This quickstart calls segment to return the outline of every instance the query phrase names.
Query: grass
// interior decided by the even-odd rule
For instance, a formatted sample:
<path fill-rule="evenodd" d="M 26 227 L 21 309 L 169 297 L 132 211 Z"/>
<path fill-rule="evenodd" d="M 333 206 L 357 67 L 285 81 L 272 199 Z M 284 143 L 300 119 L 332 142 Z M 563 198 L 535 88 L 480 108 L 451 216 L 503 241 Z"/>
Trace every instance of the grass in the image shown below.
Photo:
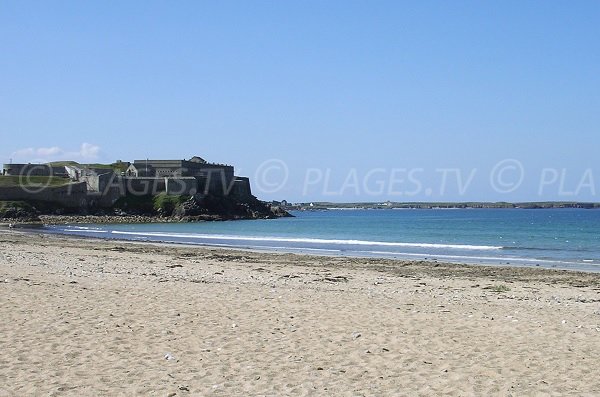
<path fill-rule="evenodd" d="M 75 161 L 56 161 L 54 162 L 47 163 L 49 164 L 47 165 L 59 167 L 63 166 L 72 165 L 78 165 L 80 164 Z"/>
<path fill-rule="evenodd" d="M 53 187 L 66 185 L 66 184 L 70 183 L 70 179 L 66 178 L 59 177 L 37 176 L 0 176 L 0 187 L 36 186 L 48 186 Z"/>
<path fill-rule="evenodd" d="M 189 199 L 189 196 L 183 195 L 169 195 L 162 193 L 153 197 L 154 211 L 160 211 L 164 213 L 169 215 L 179 206 Z"/>

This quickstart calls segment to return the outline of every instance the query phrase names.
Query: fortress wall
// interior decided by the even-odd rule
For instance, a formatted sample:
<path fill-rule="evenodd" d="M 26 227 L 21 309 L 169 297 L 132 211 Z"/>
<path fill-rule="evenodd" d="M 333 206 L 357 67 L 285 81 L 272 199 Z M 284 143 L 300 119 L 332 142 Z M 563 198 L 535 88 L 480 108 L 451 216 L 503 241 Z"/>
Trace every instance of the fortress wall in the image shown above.
<path fill-rule="evenodd" d="M 145 177 L 124 177 L 122 178 L 124 190 L 127 194 L 138 195 L 156 195 L 166 191 L 166 186 L 164 178 Z"/>
<path fill-rule="evenodd" d="M 86 183 L 75 183 L 57 187 L 37 187 L 33 186 L 25 187 L 21 186 L 9 187 L 4 187 L 0 188 L 0 200 L 14 201 L 19 200 L 33 200 L 57 203 L 66 207 L 85 207 L 87 204 L 87 190 Z"/>
<path fill-rule="evenodd" d="M 182 178 L 165 178 L 166 193 L 172 195 L 195 195 L 198 191 L 198 182 L 196 178 L 190 177 L 184 177 Z"/>
<path fill-rule="evenodd" d="M 244 196 L 251 196 L 251 190 L 249 178 L 245 177 L 235 177 L 234 187 L 232 190 L 232 194 L 243 197 Z"/>

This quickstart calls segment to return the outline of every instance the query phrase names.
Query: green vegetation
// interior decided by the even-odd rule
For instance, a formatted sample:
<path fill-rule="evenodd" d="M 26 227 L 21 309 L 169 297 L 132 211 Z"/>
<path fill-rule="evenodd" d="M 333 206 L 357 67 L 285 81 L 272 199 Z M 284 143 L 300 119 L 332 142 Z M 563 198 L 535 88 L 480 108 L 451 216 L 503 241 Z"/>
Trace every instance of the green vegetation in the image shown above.
<path fill-rule="evenodd" d="M 148 195 L 140 196 L 132 195 L 128 195 L 119 199 L 113 206 L 113 208 L 123 210 L 129 212 L 133 211 L 140 214 L 159 214 L 168 216 L 172 215 L 175 210 L 191 197 L 190 196 L 182 195 L 167 195 L 166 193 L 162 193 L 156 196 Z"/>
<path fill-rule="evenodd" d="M 70 179 L 66 178 L 59 177 L 39 176 L 0 176 L 0 187 L 16 187 L 21 186 L 38 187 L 51 186 L 49 187 L 62 186 L 70 183 Z"/>
<path fill-rule="evenodd" d="M 125 172 L 129 166 L 129 163 L 125 162 L 115 162 L 110 165 L 113 169 L 119 172 Z"/>
<path fill-rule="evenodd" d="M 168 215 L 172 214 L 175 209 L 186 201 L 190 198 L 190 196 L 182 195 L 167 195 L 166 193 L 162 193 L 153 197 L 153 207 L 155 211 L 164 214 Z"/>
<path fill-rule="evenodd" d="M 37 212 L 35 208 L 29 203 L 24 201 L 0 201 L 0 219 L 8 219 L 17 218 L 21 219 L 25 218 L 30 219 L 37 218 Z"/>
<path fill-rule="evenodd" d="M 92 163 L 90 164 L 83 164 L 79 165 L 82 167 L 86 167 L 98 169 L 104 169 L 111 170 L 124 171 L 128 168 L 128 163 L 116 163 L 108 164 Z"/>
<path fill-rule="evenodd" d="M 52 162 L 48 163 L 48 165 L 58 167 L 70 165 L 78 165 L 80 164 L 74 161 L 54 161 L 56 162 Z"/>
<path fill-rule="evenodd" d="M 0 213 L 4 212 L 8 209 L 16 209 L 31 210 L 32 206 L 28 203 L 24 201 L 0 201 Z"/>

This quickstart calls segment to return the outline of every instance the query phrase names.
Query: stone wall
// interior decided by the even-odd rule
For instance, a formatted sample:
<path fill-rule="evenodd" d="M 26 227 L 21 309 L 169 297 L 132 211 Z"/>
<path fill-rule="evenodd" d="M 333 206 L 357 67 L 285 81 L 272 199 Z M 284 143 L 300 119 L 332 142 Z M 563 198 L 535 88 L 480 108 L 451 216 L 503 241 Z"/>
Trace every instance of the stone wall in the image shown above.
<path fill-rule="evenodd" d="M 248 178 L 240 177 L 231 180 L 221 172 L 215 172 L 206 177 L 159 178 L 149 177 L 125 177 L 112 173 L 81 176 L 81 182 L 71 183 L 63 186 L 53 187 L 0 187 L 0 200 L 32 200 L 53 202 L 66 207 L 88 208 L 93 207 L 110 207 L 120 198 L 126 195 L 157 195 L 163 193 L 174 195 L 212 195 L 216 196 L 231 195 L 242 197 L 251 196 L 250 183 Z"/>
<path fill-rule="evenodd" d="M 87 207 L 87 188 L 85 183 L 73 183 L 61 186 L 53 187 L 18 186 L 12 187 L 0 187 L 0 200 L 6 201 L 33 200 L 57 203 L 65 207 Z"/>
<path fill-rule="evenodd" d="M 195 195 L 198 191 L 198 182 L 196 178 L 192 177 L 183 177 L 181 178 L 165 178 L 165 185 L 166 187 L 165 192 L 170 195 Z"/>
<path fill-rule="evenodd" d="M 251 190 L 249 178 L 245 177 L 236 177 L 235 181 L 234 186 L 232 190 L 232 194 L 233 194 L 240 197 L 250 196 L 252 195 Z"/>

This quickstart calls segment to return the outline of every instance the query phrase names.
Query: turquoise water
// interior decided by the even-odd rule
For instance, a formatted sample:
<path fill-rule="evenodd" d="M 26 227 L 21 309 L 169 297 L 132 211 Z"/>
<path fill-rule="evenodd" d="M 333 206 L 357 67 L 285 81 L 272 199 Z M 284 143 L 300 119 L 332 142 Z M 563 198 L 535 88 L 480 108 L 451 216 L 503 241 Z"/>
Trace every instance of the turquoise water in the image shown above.
<path fill-rule="evenodd" d="M 580 209 L 554 209 L 536 210 L 514 209 L 456 209 L 452 210 L 341 210 L 294 212 L 295 218 L 264 220 L 188 223 L 131 224 L 68 226 L 48 226 L 47 231 L 98 237 L 246 248 L 272 251 L 305 252 L 321 254 L 408 259 L 421 259 L 468 263 L 496 264 L 518 266 L 537 266 L 594 271 L 600 271 L 600 211 Z"/>

